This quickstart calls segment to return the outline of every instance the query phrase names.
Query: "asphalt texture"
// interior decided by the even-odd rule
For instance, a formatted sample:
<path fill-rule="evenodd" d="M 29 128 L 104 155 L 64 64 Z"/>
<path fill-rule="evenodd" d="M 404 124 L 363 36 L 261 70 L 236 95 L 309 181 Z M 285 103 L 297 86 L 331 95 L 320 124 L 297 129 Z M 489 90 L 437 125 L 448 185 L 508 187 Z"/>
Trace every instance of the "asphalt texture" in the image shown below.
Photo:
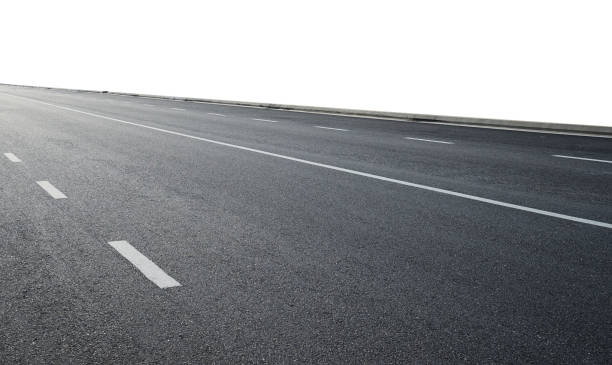
<path fill-rule="evenodd" d="M 468 363 L 603 364 L 612 362 L 612 229 L 413 187 L 284 158 L 288 157 L 608 224 L 612 223 L 612 163 L 556 158 L 554 154 L 612 161 L 612 139 L 405 122 L 113 95 L 0 86 L 0 363 L 432 363 Z M 107 243 L 124 239 L 182 286 L 160 289 Z M 67 197 L 54 199 L 35 182 L 47 180 Z M 14 153 L 22 162 L 11 162 L 3 153 Z M 404 137 L 452 142 L 447 144 L 408 139 Z"/>

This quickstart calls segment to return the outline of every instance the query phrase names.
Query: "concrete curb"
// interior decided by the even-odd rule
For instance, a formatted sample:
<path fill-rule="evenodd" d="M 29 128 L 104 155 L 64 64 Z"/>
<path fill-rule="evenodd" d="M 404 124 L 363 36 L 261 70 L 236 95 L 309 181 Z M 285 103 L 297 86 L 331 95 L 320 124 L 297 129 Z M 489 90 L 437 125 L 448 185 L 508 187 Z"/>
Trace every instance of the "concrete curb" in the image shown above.
<path fill-rule="evenodd" d="M 21 85 L 5 84 L 0 85 L 18 87 L 93 93 L 103 93 L 126 96 L 154 98 L 168 100 L 173 100 L 230 105 L 308 112 L 349 116 L 378 118 L 409 122 L 427 122 L 483 126 L 515 128 L 561 132 L 572 132 L 608 135 L 612 135 L 612 127 L 587 125 L 540 122 L 481 118 L 463 117 L 436 115 L 378 111 L 310 106 L 253 102 L 223 100 L 146 94 L 77 89 L 72 89 Z"/>

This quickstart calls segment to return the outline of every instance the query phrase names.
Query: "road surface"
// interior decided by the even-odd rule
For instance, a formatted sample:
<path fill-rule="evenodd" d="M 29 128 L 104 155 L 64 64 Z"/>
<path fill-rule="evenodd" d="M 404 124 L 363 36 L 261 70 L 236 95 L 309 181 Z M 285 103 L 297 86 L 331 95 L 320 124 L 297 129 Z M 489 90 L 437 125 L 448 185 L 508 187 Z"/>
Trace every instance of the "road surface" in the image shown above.
<path fill-rule="evenodd" d="M 441 125 L 114 95 L 0 86 L 0 355 L 5 363 L 111 362 L 116 363 L 512 363 L 609 363 L 612 358 L 612 138 Z"/>

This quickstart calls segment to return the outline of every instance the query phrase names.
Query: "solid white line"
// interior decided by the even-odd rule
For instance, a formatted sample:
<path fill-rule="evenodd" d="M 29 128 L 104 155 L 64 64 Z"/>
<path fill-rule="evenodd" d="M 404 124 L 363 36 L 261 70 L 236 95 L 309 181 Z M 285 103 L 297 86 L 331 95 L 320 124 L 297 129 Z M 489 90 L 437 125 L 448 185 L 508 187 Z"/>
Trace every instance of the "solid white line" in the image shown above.
<path fill-rule="evenodd" d="M 224 114 L 214 113 L 206 113 L 210 115 L 221 116 L 226 116 Z"/>
<path fill-rule="evenodd" d="M 108 243 L 118 252 L 138 269 L 143 275 L 162 289 L 167 288 L 181 286 L 181 284 L 167 274 L 153 262 L 141 253 L 128 242 L 126 241 L 113 241 Z"/>
<path fill-rule="evenodd" d="M 612 224 L 583 218 L 566 215 L 519 205 L 476 196 L 439 188 L 419 184 L 363 172 L 297 158 L 256 149 L 191 135 L 124 120 L 103 115 L 62 106 L 33 99 L 6 94 L 16 97 L 21 98 L 60 109 L 72 111 L 78 113 L 139 127 L 164 133 L 206 142 L 260 154 L 279 158 L 296 162 L 365 177 L 420 189 L 495 205 L 571 221 L 581 223 L 612 229 Z"/>
<path fill-rule="evenodd" d="M 37 184 L 43 188 L 49 195 L 55 199 L 63 199 L 67 198 L 64 194 L 47 181 L 37 181 Z"/>
<path fill-rule="evenodd" d="M 185 111 L 185 109 L 181 108 L 173 107 L 170 109 L 181 111 Z"/>
<path fill-rule="evenodd" d="M 595 159 L 589 158 L 577 157 L 561 155 L 552 155 L 555 157 L 571 159 L 583 160 L 588 161 L 600 162 L 607 163 L 612 163 L 612 161 L 607 160 Z"/>
<path fill-rule="evenodd" d="M 19 163 L 17 162 L 22 162 L 17 156 L 12 153 L 4 153 L 5 156 L 12 162 Z"/>
<path fill-rule="evenodd" d="M 405 139 L 414 140 L 429 142 L 437 143 L 448 144 L 454 144 L 454 142 L 450 142 L 434 140 L 426 139 L 417 138 L 409 137 L 404 137 Z"/>
<path fill-rule="evenodd" d="M 350 131 L 346 129 L 336 128 L 320 126 L 313 126 L 316 128 L 332 130 L 341 131 Z"/>
<path fill-rule="evenodd" d="M 268 122 L 274 123 L 278 123 L 278 121 L 266 119 L 255 118 L 251 118 L 254 120 Z"/>

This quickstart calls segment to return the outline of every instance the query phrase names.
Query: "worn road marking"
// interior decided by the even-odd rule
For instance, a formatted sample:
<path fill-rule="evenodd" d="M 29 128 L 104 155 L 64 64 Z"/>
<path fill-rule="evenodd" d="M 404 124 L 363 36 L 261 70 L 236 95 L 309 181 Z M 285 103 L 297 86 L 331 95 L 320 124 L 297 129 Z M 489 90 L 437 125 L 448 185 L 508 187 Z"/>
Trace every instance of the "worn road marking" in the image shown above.
<path fill-rule="evenodd" d="M 587 158 L 570 156 L 560 155 L 552 155 L 555 157 L 570 159 L 574 159 L 581 160 L 597 162 L 610 163 L 612 163 L 612 161 L 607 160 L 597 159 Z"/>
<path fill-rule="evenodd" d="M 343 131 L 348 131 L 350 130 L 338 128 L 327 127 L 321 126 L 315 126 L 315 128 L 326 129 L 330 130 Z"/>
<path fill-rule="evenodd" d="M 185 111 L 185 109 L 181 108 L 173 107 L 170 109 L 181 111 Z"/>
<path fill-rule="evenodd" d="M 55 199 L 63 199 L 67 198 L 64 194 L 47 181 L 37 181 L 37 184 L 43 188 L 49 195 Z"/>
<path fill-rule="evenodd" d="M 181 284 L 167 274 L 153 262 L 141 253 L 128 242 L 126 241 L 113 241 L 108 243 L 120 254 L 136 267 L 143 275 L 162 289 L 167 288 L 181 286 Z"/>
<path fill-rule="evenodd" d="M 566 220 L 596 226 L 612 229 L 612 224 L 548 211 L 495 200 L 429 186 L 386 177 L 359 171 L 297 158 L 224 142 L 196 136 L 133 122 L 63 106 L 45 102 L 29 98 L 5 94 L 16 97 L 21 98 L 60 109 L 91 116 L 164 133 L 219 145 L 269 156 L 346 173 L 415 188 L 452 196 L 508 208 Z"/>
<path fill-rule="evenodd" d="M 226 116 L 224 114 L 214 113 L 206 113 L 210 115 L 221 116 Z"/>
<path fill-rule="evenodd" d="M 21 162 L 22 162 L 17 156 L 12 153 L 4 153 L 4 155 L 12 162 L 16 162 L 14 163 Z"/>
<path fill-rule="evenodd" d="M 421 141 L 437 143 L 448 144 L 454 144 L 454 142 L 450 142 L 444 141 L 434 140 L 418 138 L 408 137 L 404 137 L 405 139 Z"/>

